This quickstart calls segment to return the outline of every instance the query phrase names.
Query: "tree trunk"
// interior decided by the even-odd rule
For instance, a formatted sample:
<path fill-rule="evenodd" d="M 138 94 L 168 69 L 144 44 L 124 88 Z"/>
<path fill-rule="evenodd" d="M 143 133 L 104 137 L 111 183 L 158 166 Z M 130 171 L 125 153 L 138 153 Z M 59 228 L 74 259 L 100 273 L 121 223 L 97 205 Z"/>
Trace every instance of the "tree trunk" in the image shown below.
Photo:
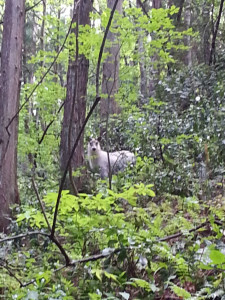
<path fill-rule="evenodd" d="M 224 0 L 221 0 L 220 5 L 219 13 L 216 23 L 212 39 L 211 49 L 210 54 L 209 60 L 209 64 L 210 66 L 213 62 L 215 65 L 215 54 L 216 40 L 217 34 L 219 27 L 220 22 L 222 14 L 224 2 Z"/>
<path fill-rule="evenodd" d="M 86 107 L 86 100 L 88 76 L 89 62 L 87 58 L 83 55 L 78 55 L 78 43 L 76 46 L 76 55 L 70 56 L 67 77 L 67 93 L 64 108 L 64 114 L 62 131 L 61 136 L 60 156 L 61 164 L 61 170 L 63 173 L 68 160 L 75 140 L 85 119 Z M 75 170 L 84 166 L 84 154 L 83 135 L 82 135 L 72 160 L 70 168 L 70 180 L 67 180 L 66 187 L 73 191 L 75 193 L 82 189 L 82 185 L 83 177 L 79 175 L 73 182 L 71 175 L 72 170 Z M 77 14 L 77 20 L 79 25 L 90 25 L 90 19 L 89 15 L 92 8 L 92 0 L 83 0 L 74 13 Z M 73 30 L 78 39 L 78 28 L 74 28 Z M 74 2 L 74 7 L 76 7 L 76 0 Z"/>
<path fill-rule="evenodd" d="M 202 41 L 202 46 L 200 50 L 200 53 L 198 57 L 199 63 L 203 63 L 207 64 L 209 63 L 210 51 L 210 37 L 211 33 L 210 18 L 210 4 L 206 1 L 202 7 L 202 25 L 200 31 L 200 35 L 202 38 L 201 43 Z"/>
<path fill-rule="evenodd" d="M 109 114 L 117 114 L 120 112 L 120 108 L 118 104 L 115 100 L 115 94 L 117 93 L 119 84 L 119 76 L 120 46 L 117 40 L 117 35 L 109 30 L 107 38 L 111 45 L 110 47 L 105 50 L 110 53 L 103 64 L 102 92 L 103 94 L 108 95 L 104 98 L 102 97 L 100 104 L 101 124 L 105 124 Z M 121 15 L 122 12 L 122 6 L 123 0 L 119 0 L 116 9 Z M 112 9 L 114 4 L 114 0 L 107 0 L 107 4 L 108 8 Z M 102 127 L 102 134 L 106 130 Z M 105 127 L 105 125 L 102 126 Z"/>
<path fill-rule="evenodd" d="M 43 6 L 43 10 L 42 21 L 40 33 L 40 48 L 42 51 L 41 59 L 42 57 L 41 64 L 40 62 L 41 67 L 44 67 L 44 55 L 43 53 L 45 49 L 44 39 L 45 37 L 45 26 L 46 10 L 46 1 L 48 0 L 42 0 Z"/>
<path fill-rule="evenodd" d="M 191 42 L 191 38 L 190 36 L 186 36 L 184 42 L 185 45 L 189 47 L 189 49 L 187 51 L 186 55 L 184 59 L 185 64 L 189 67 L 191 67 L 192 63 L 192 55 Z M 191 0 L 186 0 L 186 4 L 184 16 L 185 29 L 187 30 L 191 25 Z"/>
<path fill-rule="evenodd" d="M 25 0 L 6 0 L 5 5 L 4 24 L 2 45 L 1 52 L 1 67 L 0 90 L 0 171 L 0 231 L 5 233 L 10 222 L 10 204 L 19 203 L 19 196 L 17 184 L 17 150 L 18 128 L 18 116 L 14 118 L 9 127 L 9 122 L 15 115 L 18 109 L 19 104 L 20 86 L 22 51 L 25 8 Z"/>
<path fill-rule="evenodd" d="M 150 66 L 149 64 L 146 58 L 146 57 L 143 44 L 143 34 L 147 34 L 145 32 L 141 34 L 139 34 L 138 43 L 138 52 L 140 56 L 139 64 L 140 68 L 140 84 L 141 98 L 140 105 L 144 105 L 143 104 L 148 102 L 149 97 L 153 97 L 155 92 L 155 83 L 158 81 L 156 77 L 159 72 L 158 71 L 154 69 L 154 63 L 157 59 L 157 54 L 153 55 L 150 59 L 152 64 Z M 146 2 L 142 4 L 142 6 L 140 4 L 140 0 L 137 0 L 136 3 L 137 7 L 139 8 L 143 6 L 146 12 L 148 13 L 151 9 L 150 2 Z M 152 2 L 152 8 L 157 9 L 161 8 L 161 0 L 156 0 Z M 154 39 L 154 35 L 152 33 L 151 38 Z"/>
<path fill-rule="evenodd" d="M 161 0 L 153 0 L 153 6 L 152 4 L 153 8 L 158 9 L 162 7 Z"/>

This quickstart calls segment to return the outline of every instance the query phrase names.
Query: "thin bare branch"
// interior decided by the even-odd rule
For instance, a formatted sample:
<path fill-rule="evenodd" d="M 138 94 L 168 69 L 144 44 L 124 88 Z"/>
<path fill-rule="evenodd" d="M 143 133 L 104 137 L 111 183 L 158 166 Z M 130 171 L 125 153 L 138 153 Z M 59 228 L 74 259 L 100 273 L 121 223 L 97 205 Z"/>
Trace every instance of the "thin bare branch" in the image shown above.
<path fill-rule="evenodd" d="M 44 138 L 47 133 L 48 130 L 54 121 L 56 119 L 53 119 L 53 121 L 52 119 L 46 127 L 43 133 L 41 138 L 38 142 L 39 145 L 43 142 Z M 65 101 L 64 101 L 59 108 L 57 112 L 57 114 L 59 114 L 65 103 Z"/>
<path fill-rule="evenodd" d="M 20 239 L 28 236 L 35 235 L 42 235 L 48 237 L 49 237 L 49 234 L 39 231 L 30 231 L 32 232 L 28 232 L 26 233 L 13 236 L 5 237 L 7 238 L 0 239 L 0 244 L 6 242 L 13 240 Z"/>
<path fill-rule="evenodd" d="M 48 237 L 58 248 L 64 257 L 67 265 L 69 265 L 70 261 L 70 259 L 68 255 L 60 243 L 57 239 L 57 238 L 53 236 L 53 237 L 49 234 L 39 231 L 31 231 L 33 232 L 28 232 L 26 233 L 13 236 L 8 237 L 3 239 L 0 239 L 0 244 L 6 242 L 13 240 L 24 238 L 28 236 L 35 235 L 40 235 Z"/>
<path fill-rule="evenodd" d="M 45 212 L 44 207 L 39 194 L 34 178 L 32 178 L 32 185 L 34 189 L 36 195 L 39 203 L 41 207 L 42 212 L 44 216 L 46 223 L 50 232 L 51 232 L 51 227 Z"/>
<path fill-rule="evenodd" d="M 7 271 L 9 275 L 15 279 L 20 285 L 20 287 L 23 287 L 24 286 L 22 282 L 21 282 L 19 278 L 17 278 L 17 277 L 6 264 L 1 264 L 0 262 L 0 269 L 1 267 Z"/>
<path fill-rule="evenodd" d="M 73 261 L 72 261 L 70 265 L 73 266 L 74 266 L 79 263 L 84 263 L 92 261 L 94 261 L 108 257 L 121 251 L 124 249 L 129 249 L 127 248 L 118 248 L 116 249 L 115 249 L 111 252 L 105 253 L 107 254 L 102 253 L 87 257 Z"/>
<path fill-rule="evenodd" d="M 138 2 L 142 9 L 145 15 L 149 18 L 148 12 L 146 10 L 142 2 L 140 1 L 142 0 L 138 0 Z"/>
<path fill-rule="evenodd" d="M 41 0 L 39 1 L 32 6 L 26 8 L 25 11 L 26 12 L 30 11 L 31 10 L 37 6 L 43 1 Z"/>

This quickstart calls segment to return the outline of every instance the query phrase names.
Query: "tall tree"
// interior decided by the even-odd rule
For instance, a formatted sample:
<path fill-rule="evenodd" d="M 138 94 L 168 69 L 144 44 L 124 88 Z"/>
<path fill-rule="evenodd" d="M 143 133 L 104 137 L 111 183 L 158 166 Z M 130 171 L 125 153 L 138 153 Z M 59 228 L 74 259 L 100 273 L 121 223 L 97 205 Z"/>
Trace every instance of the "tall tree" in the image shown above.
<path fill-rule="evenodd" d="M 20 85 L 21 70 L 22 50 L 25 9 L 25 0 L 6 0 L 5 4 L 4 23 L 3 36 L 1 52 L 1 66 L 0 89 L 0 170 L 0 231 L 6 232 L 9 222 L 10 210 L 10 204 L 19 203 L 19 196 L 17 184 L 17 150 L 18 128 L 18 116 L 15 117 L 19 105 Z"/>
<path fill-rule="evenodd" d="M 210 53 L 210 37 L 212 33 L 212 29 L 210 20 L 211 8 L 211 2 L 209 1 L 205 1 L 202 6 L 202 19 L 200 27 L 201 44 L 202 44 L 200 49 L 199 62 L 200 63 L 205 62 L 203 63 L 207 64 L 209 63 Z"/>
<path fill-rule="evenodd" d="M 144 47 L 143 38 L 143 34 L 146 35 L 146 32 L 141 31 L 141 29 L 137 29 L 139 30 L 138 45 L 139 62 L 140 72 L 140 88 L 141 96 L 142 98 L 146 98 L 148 95 L 148 69 L 146 65 L 146 61 Z M 138 8 L 142 8 L 147 14 L 150 8 L 149 3 L 145 3 L 141 5 L 140 0 L 136 0 L 136 4 Z"/>
<path fill-rule="evenodd" d="M 211 49 L 209 59 L 209 64 L 215 63 L 215 56 L 216 50 L 215 52 L 216 44 L 216 39 L 219 27 L 220 22 L 223 9 L 224 1 L 225 0 L 221 0 L 220 5 L 219 12 L 215 26 L 215 28 L 213 34 L 211 46 Z"/>
<path fill-rule="evenodd" d="M 184 44 L 189 47 L 189 48 L 184 59 L 185 64 L 190 67 L 192 64 L 192 54 L 191 43 L 191 39 L 190 35 L 187 35 L 184 41 Z M 185 29 L 187 29 L 191 27 L 191 0 L 187 0 L 186 3 L 186 7 L 184 15 L 184 19 Z"/>
<path fill-rule="evenodd" d="M 103 65 L 102 89 L 102 93 L 107 96 L 101 99 L 100 109 L 102 125 L 103 123 L 104 125 L 108 115 L 117 113 L 121 112 L 119 106 L 115 100 L 115 94 L 117 93 L 119 85 L 119 72 L 120 50 L 120 46 L 117 39 L 117 34 L 111 31 L 109 31 L 107 39 L 111 45 L 106 49 L 108 55 Z M 122 6 L 123 0 L 119 0 L 116 9 L 121 15 L 122 12 Z M 107 4 L 108 8 L 112 9 L 115 2 L 114 0 L 107 0 Z M 102 131 L 104 133 L 104 127 Z"/>
<path fill-rule="evenodd" d="M 86 105 L 86 98 L 88 77 L 89 61 L 83 54 L 79 54 L 78 35 L 78 25 L 90 25 L 90 14 L 92 7 L 92 0 L 83 0 L 77 5 L 77 0 L 74 0 L 74 22 L 76 22 L 76 28 L 72 28 L 76 38 L 76 51 L 71 51 L 67 76 L 67 93 L 64 108 L 64 114 L 62 131 L 61 136 L 60 156 L 61 160 L 61 171 L 64 172 L 66 164 L 69 158 L 74 142 L 85 119 Z M 66 186 L 71 187 L 76 194 L 81 189 L 82 185 L 82 176 L 78 176 L 73 182 L 72 177 L 72 170 L 76 170 L 84 165 L 84 155 L 83 134 L 74 155 L 70 167 L 70 185 L 68 181 Z"/>
<path fill-rule="evenodd" d="M 161 8 L 162 4 L 161 5 L 161 0 L 153 0 L 152 4 L 153 8 L 157 9 Z"/>
<path fill-rule="evenodd" d="M 148 97 L 152 97 L 154 95 L 155 89 L 155 83 L 157 82 L 159 71 L 155 69 L 154 64 L 155 61 L 157 61 L 157 56 L 155 53 L 151 58 L 150 56 L 151 66 L 149 63 L 144 50 L 144 45 L 143 38 L 147 33 L 143 31 L 139 30 L 140 33 L 138 39 L 138 51 L 139 55 L 140 79 L 141 102 L 145 102 Z M 144 13 L 148 14 L 151 8 L 152 9 L 157 9 L 161 8 L 161 4 L 162 5 L 160 0 L 154 0 L 152 3 L 152 7 L 151 7 L 149 2 L 145 2 L 141 4 L 141 0 L 136 0 L 136 4 L 138 8 L 142 8 L 143 12 Z M 151 34 L 151 39 L 153 40 L 154 38 L 154 34 Z"/>

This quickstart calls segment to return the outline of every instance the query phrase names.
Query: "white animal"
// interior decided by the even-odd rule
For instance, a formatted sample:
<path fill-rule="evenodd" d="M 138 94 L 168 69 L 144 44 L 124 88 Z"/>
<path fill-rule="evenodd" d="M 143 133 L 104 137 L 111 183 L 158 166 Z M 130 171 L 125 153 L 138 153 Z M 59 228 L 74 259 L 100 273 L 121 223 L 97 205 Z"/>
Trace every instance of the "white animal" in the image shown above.
<path fill-rule="evenodd" d="M 111 173 L 114 174 L 125 169 L 129 162 L 130 163 L 135 163 L 135 155 L 129 151 L 124 150 L 120 151 L 107 153 L 106 151 L 101 150 L 100 142 L 100 138 L 96 139 L 92 138 L 89 140 L 88 147 L 88 158 L 90 167 L 92 170 L 99 169 L 101 177 L 102 178 L 108 177 L 109 176 L 109 172 L 108 153 L 109 155 L 109 159 L 110 163 Z"/>

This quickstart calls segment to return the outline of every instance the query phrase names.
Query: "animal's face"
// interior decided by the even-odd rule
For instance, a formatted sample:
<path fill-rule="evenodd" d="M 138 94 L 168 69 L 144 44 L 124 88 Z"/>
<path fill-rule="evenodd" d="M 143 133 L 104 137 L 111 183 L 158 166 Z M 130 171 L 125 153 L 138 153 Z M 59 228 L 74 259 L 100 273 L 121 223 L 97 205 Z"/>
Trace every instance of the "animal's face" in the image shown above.
<path fill-rule="evenodd" d="M 89 146 L 91 150 L 92 151 L 94 152 L 101 149 L 100 146 L 99 140 L 97 139 L 91 138 L 89 141 L 88 147 Z"/>

